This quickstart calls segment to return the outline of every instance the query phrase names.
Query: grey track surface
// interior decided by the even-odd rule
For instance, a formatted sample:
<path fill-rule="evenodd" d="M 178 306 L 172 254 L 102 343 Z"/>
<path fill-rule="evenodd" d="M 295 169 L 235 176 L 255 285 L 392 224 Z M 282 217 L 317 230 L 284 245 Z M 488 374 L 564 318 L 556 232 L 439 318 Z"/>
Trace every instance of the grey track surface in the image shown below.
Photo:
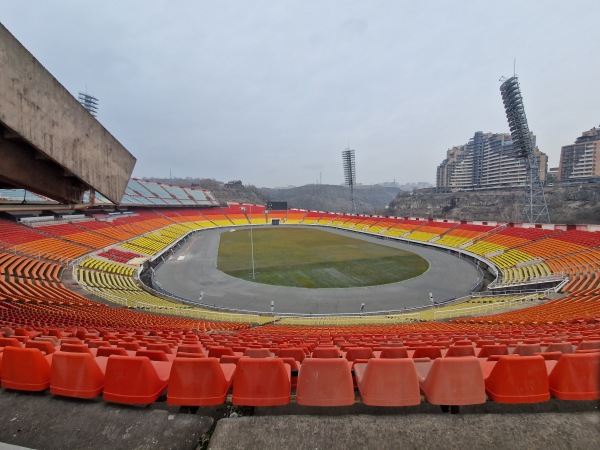
<path fill-rule="evenodd" d="M 213 229 L 201 231 L 193 236 L 156 271 L 155 279 L 167 291 L 192 301 L 199 301 L 200 292 L 204 292 L 203 303 L 233 309 L 269 312 L 271 301 L 275 301 L 275 312 L 311 314 L 359 313 L 361 303 L 365 303 L 364 312 L 397 310 L 429 304 L 429 292 L 433 293 L 435 301 L 464 296 L 476 282 L 479 276 L 476 268 L 471 263 L 445 252 L 431 248 L 411 245 L 398 241 L 381 239 L 363 234 L 329 228 L 320 229 L 416 253 L 428 260 L 430 265 L 429 270 L 420 276 L 397 283 L 371 287 L 337 289 L 313 289 L 273 286 L 241 280 L 225 274 L 217 269 L 217 257 L 220 237 L 222 233 L 232 232 L 231 229 Z M 235 228 L 233 232 L 248 232 L 248 228 Z"/>

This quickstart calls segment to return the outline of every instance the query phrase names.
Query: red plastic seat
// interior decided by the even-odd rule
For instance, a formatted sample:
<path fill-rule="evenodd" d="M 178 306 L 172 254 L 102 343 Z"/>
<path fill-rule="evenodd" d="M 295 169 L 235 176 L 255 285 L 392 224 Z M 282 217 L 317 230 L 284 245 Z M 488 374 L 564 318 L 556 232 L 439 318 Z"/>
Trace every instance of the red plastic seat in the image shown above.
<path fill-rule="evenodd" d="M 18 339 L 17 339 L 13 337 L 6 338 L 8 337 L 0 337 L 0 347 L 6 347 L 11 346 L 13 347 L 22 348 L 23 346 Z"/>
<path fill-rule="evenodd" d="M 173 354 L 173 352 L 171 346 L 167 343 L 148 343 L 146 349 L 149 350 L 159 350 L 163 351 L 166 355 Z"/>
<path fill-rule="evenodd" d="M 236 355 L 223 355 L 219 358 L 219 362 L 222 364 L 232 364 L 237 365 L 238 361 L 244 356 Z"/>
<path fill-rule="evenodd" d="M 564 400 L 596 400 L 600 399 L 600 353 L 574 353 L 572 354 L 564 354 L 556 364 L 550 373 L 549 378 L 549 389 L 552 396 Z"/>
<path fill-rule="evenodd" d="M 477 356 L 480 358 L 487 358 L 494 355 L 507 355 L 509 354 L 508 350 L 508 346 L 505 344 L 495 344 L 493 345 L 483 345 Z"/>
<path fill-rule="evenodd" d="M 486 391 L 491 400 L 501 403 L 531 403 L 548 401 L 550 397 L 547 371 L 545 362 L 543 357 L 538 355 L 532 356 L 500 356 L 497 362 L 489 362 L 484 365 L 484 371 Z"/>
<path fill-rule="evenodd" d="M 277 351 L 277 356 L 283 358 L 287 357 L 291 357 L 300 363 L 302 363 L 306 357 L 306 354 L 302 348 L 296 347 L 291 347 L 289 348 L 282 348 Z"/>
<path fill-rule="evenodd" d="M 381 349 L 380 359 L 381 358 L 408 358 L 408 353 L 406 348 L 404 347 L 385 347 Z"/>
<path fill-rule="evenodd" d="M 203 354 L 204 353 L 201 346 L 198 344 L 182 344 L 178 346 L 177 350 L 177 354 L 182 353 L 199 353 Z"/>
<path fill-rule="evenodd" d="M 117 349 L 118 348 L 122 348 L 126 350 L 132 351 L 136 351 L 140 349 L 140 346 L 138 342 L 125 341 L 121 341 L 116 344 Z"/>
<path fill-rule="evenodd" d="M 374 358 L 373 350 L 369 347 L 351 347 L 346 350 L 345 358 L 349 361 L 353 361 L 359 359 L 369 359 Z"/>
<path fill-rule="evenodd" d="M 244 356 L 250 357 L 253 358 L 265 358 L 272 357 L 274 356 L 272 352 L 267 348 L 246 348 L 244 352 Z"/>
<path fill-rule="evenodd" d="M 545 352 L 554 352 L 558 351 L 564 354 L 569 354 L 574 352 L 573 347 L 573 345 L 569 342 L 552 342 L 546 347 Z"/>
<path fill-rule="evenodd" d="M 208 357 L 212 357 L 219 358 L 224 355 L 234 355 L 234 353 L 233 349 L 229 347 L 215 346 L 211 346 L 208 353 Z"/>
<path fill-rule="evenodd" d="M 50 376 L 50 393 L 57 395 L 87 399 L 95 398 L 101 394 L 104 386 L 105 373 L 107 358 L 94 358 L 91 353 L 75 352 L 66 352 L 62 351 L 54 353 Z"/>
<path fill-rule="evenodd" d="M 165 353 L 161 350 L 155 350 L 139 349 L 138 351 L 137 349 L 135 356 L 144 356 L 148 357 L 151 361 L 162 361 L 167 362 L 170 360 L 169 359 Z"/>
<path fill-rule="evenodd" d="M 50 384 L 50 363 L 52 359 L 52 355 L 44 356 L 40 350 L 36 348 L 22 348 L 7 346 L 2 353 L 2 379 L 1 384 L 3 388 L 28 391 L 42 391 L 48 388 Z"/>
<path fill-rule="evenodd" d="M 93 354 L 89 347 L 88 346 L 84 344 L 73 344 L 65 343 L 61 345 L 60 350 L 61 352 L 82 353 L 86 353 Z"/>
<path fill-rule="evenodd" d="M 513 351 L 512 354 L 516 355 L 525 356 L 531 356 L 537 353 L 542 353 L 541 345 L 538 343 L 532 343 L 530 344 L 518 344 Z"/>
<path fill-rule="evenodd" d="M 475 356 L 475 350 L 473 346 L 467 345 L 455 345 L 449 347 L 445 356 L 450 357 Z"/>
<path fill-rule="evenodd" d="M 167 394 L 167 403 L 171 405 L 188 406 L 209 406 L 223 404 L 226 400 L 227 394 L 231 386 L 236 368 L 235 364 L 220 364 L 217 358 L 191 358 L 177 357 L 174 361 L 171 369 Z"/>
<path fill-rule="evenodd" d="M 367 405 L 378 406 L 410 406 L 420 404 L 421 400 L 419 380 L 414 361 L 408 358 L 384 359 L 377 359 L 373 358 L 366 363 L 358 363 L 354 365 L 354 371 L 358 388 L 361 396 L 362 402 Z"/>
<path fill-rule="evenodd" d="M 578 345 L 576 350 L 589 350 L 600 349 L 600 340 L 583 340 Z"/>
<path fill-rule="evenodd" d="M 414 352 L 412 358 L 428 358 L 432 359 L 442 358 L 442 347 L 436 346 L 426 346 L 422 347 L 417 347 Z"/>
<path fill-rule="evenodd" d="M 336 347 L 316 347 L 312 352 L 312 358 L 340 358 L 341 354 L 339 349 Z"/>
<path fill-rule="evenodd" d="M 439 405 L 459 406 L 464 405 L 481 404 L 486 402 L 484 379 L 483 374 L 479 360 L 475 357 L 466 356 L 459 358 L 438 358 L 433 361 L 425 379 L 421 381 L 421 390 L 429 403 Z"/>
<path fill-rule="evenodd" d="M 171 367 L 171 363 L 163 362 L 154 362 L 146 357 L 111 355 L 108 359 L 105 376 L 104 400 L 112 402 L 130 404 L 148 404 L 154 402 L 164 392 L 167 387 Z"/>
<path fill-rule="evenodd" d="M 238 361 L 233 383 L 232 403 L 235 405 L 256 406 L 272 406 L 285 405 L 290 402 L 291 392 L 291 371 L 290 366 L 285 364 L 283 360 L 276 358 L 258 358 L 244 357 Z"/>
<path fill-rule="evenodd" d="M 46 355 L 54 353 L 56 350 L 55 346 L 51 342 L 47 341 L 39 340 L 30 340 L 25 343 L 25 348 L 36 348 Z"/>
<path fill-rule="evenodd" d="M 302 364 L 299 371 L 296 394 L 296 400 L 298 404 L 310 406 L 348 406 L 353 404 L 355 400 L 353 382 L 350 367 L 348 363 L 345 359 L 337 358 L 307 358 Z"/>
<path fill-rule="evenodd" d="M 98 347 L 97 353 L 96 356 L 101 356 L 108 357 L 112 355 L 128 356 L 127 350 L 121 347 L 114 347 L 110 346 L 112 347 Z"/>

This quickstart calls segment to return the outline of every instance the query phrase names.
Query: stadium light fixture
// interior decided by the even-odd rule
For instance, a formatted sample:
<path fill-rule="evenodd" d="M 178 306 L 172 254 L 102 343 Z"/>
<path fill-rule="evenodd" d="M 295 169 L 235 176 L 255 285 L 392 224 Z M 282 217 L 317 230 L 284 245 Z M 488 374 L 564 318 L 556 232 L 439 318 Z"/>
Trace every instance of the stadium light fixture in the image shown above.
<path fill-rule="evenodd" d="M 352 208 L 352 213 L 356 215 L 356 211 L 354 195 L 354 187 L 356 183 L 355 155 L 355 150 L 349 148 L 349 143 L 348 147 L 342 151 L 342 155 L 344 174 L 345 184 L 350 187 L 350 192 Z"/>

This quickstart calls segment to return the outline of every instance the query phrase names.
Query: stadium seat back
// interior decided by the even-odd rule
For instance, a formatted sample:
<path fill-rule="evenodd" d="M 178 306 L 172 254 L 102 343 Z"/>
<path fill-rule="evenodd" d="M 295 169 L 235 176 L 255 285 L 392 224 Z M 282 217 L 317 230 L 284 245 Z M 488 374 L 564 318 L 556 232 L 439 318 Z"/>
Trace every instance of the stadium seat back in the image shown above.
<path fill-rule="evenodd" d="M 406 348 L 404 347 L 384 347 L 381 351 L 380 358 L 386 359 L 389 358 L 408 358 L 408 353 Z"/>
<path fill-rule="evenodd" d="M 101 394 L 104 386 L 104 371 L 98 363 L 100 359 L 96 360 L 91 353 L 77 352 L 67 352 L 62 350 L 54 354 L 51 368 L 50 379 L 50 393 L 57 395 L 87 399 L 95 398 Z"/>
<path fill-rule="evenodd" d="M 298 404 L 310 406 L 348 406 L 353 404 L 355 400 L 352 376 L 350 367 L 347 360 L 339 358 L 316 358 L 307 358 L 302 364 L 299 371 L 296 394 L 296 400 Z"/>
<path fill-rule="evenodd" d="M 596 400 L 600 399 L 600 353 L 582 353 L 564 354 L 558 361 L 549 376 L 549 385 L 550 393 L 555 397 L 564 400 Z"/>
<path fill-rule="evenodd" d="M 477 358 L 468 356 L 460 358 L 441 358 L 435 359 L 425 379 L 421 384 L 421 389 L 428 402 L 434 404 L 456 406 L 486 403 L 484 379 L 480 363 Z"/>
<path fill-rule="evenodd" d="M 363 404 L 374 406 L 411 406 L 420 404 L 421 400 L 419 380 L 414 361 L 408 358 L 380 359 L 372 358 L 366 364 L 360 363 L 355 364 L 354 369 L 357 384 Z"/>
<path fill-rule="evenodd" d="M 170 363 L 160 362 L 153 362 L 146 357 L 112 355 L 108 357 L 105 377 L 104 400 L 112 402 L 130 404 L 148 404 L 154 402 L 163 393 L 167 386 L 170 369 Z"/>
<path fill-rule="evenodd" d="M 501 403 L 531 403 L 548 401 L 550 397 L 547 371 L 545 362 L 543 357 L 538 355 L 516 357 L 510 356 L 500 356 L 485 381 L 486 391 L 488 395 L 493 401 Z"/>
<path fill-rule="evenodd" d="M 290 366 L 285 364 L 283 360 L 276 358 L 259 358 L 243 357 L 238 361 L 233 383 L 232 403 L 236 405 L 253 406 L 274 406 L 285 405 L 290 402 L 291 392 L 291 371 Z"/>
<path fill-rule="evenodd" d="M 52 355 L 45 357 L 39 349 L 35 348 L 22 348 L 6 346 L 2 354 L 2 379 L 1 384 L 3 388 L 27 391 L 44 391 L 50 386 L 50 359 Z"/>
<path fill-rule="evenodd" d="M 194 358 L 176 357 L 171 368 L 167 396 L 167 403 L 171 405 L 188 406 L 210 406 L 222 404 L 226 401 L 227 394 L 231 386 L 236 368 L 235 364 L 220 364 L 218 358 Z"/>

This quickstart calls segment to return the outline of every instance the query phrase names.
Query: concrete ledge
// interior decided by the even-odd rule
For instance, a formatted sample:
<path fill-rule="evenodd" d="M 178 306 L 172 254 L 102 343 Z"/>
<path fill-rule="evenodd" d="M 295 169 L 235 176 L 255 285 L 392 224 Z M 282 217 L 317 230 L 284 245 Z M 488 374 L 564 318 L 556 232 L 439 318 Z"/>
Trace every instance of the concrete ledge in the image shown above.
<path fill-rule="evenodd" d="M 156 403 L 147 407 L 130 406 L 107 403 L 100 399 L 89 401 L 55 397 L 43 394 L 30 394 L 3 390 L 0 396 L 0 450 L 5 443 L 35 449 L 109 449 L 113 450 L 144 449 L 197 449 L 203 435 L 209 431 L 213 423 L 213 418 L 189 414 L 178 414 L 178 408 L 173 408 L 163 403 Z"/>
<path fill-rule="evenodd" d="M 246 449 L 250 448 L 271 449 L 360 449 L 364 448 L 387 449 L 492 449 L 541 449 L 560 448 L 581 449 L 600 448 L 600 416 L 597 412 L 513 414 L 409 414 L 386 416 L 360 415 L 340 416 L 295 416 L 243 417 L 220 420 L 210 441 L 208 449 Z"/>

